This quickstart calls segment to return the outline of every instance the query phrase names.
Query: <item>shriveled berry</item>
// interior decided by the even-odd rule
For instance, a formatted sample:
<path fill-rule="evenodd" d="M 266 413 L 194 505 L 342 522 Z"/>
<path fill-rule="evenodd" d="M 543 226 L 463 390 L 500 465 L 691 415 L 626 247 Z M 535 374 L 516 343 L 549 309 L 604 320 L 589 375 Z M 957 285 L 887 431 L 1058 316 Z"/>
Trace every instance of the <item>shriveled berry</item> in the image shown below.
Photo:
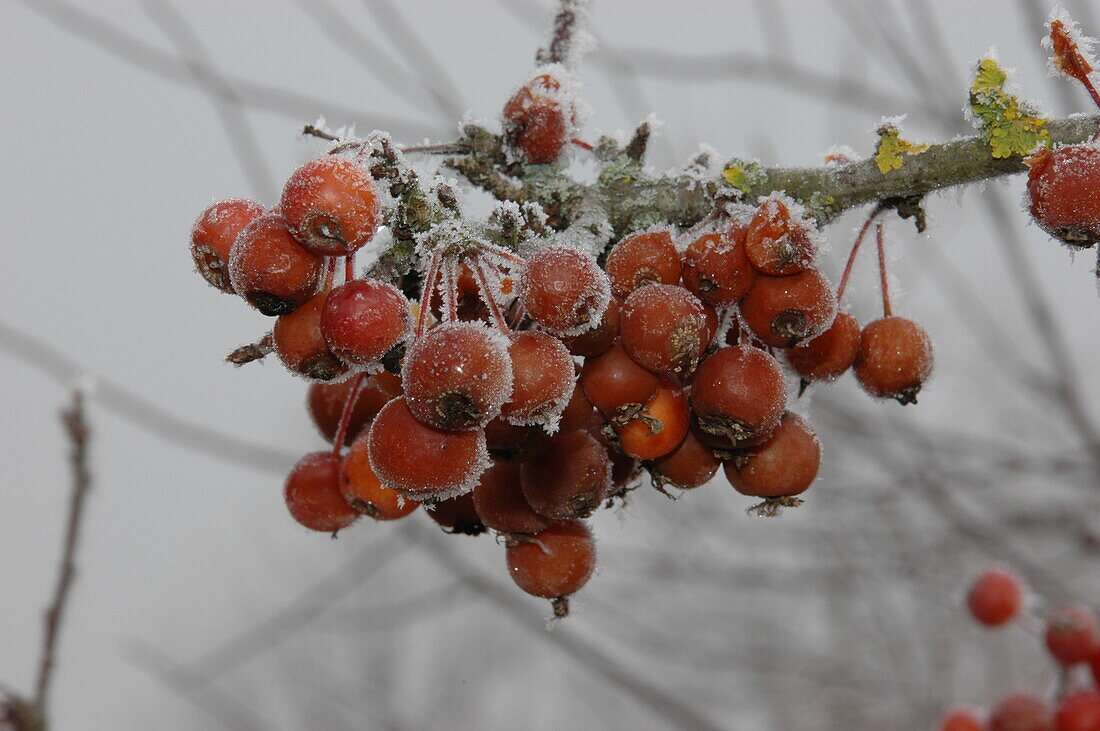
<path fill-rule="evenodd" d="M 783 276 L 795 274 L 812 266 L 816 253 L 816 247 L 811 234 L 812 228 L 807 222 L 797 219 L 785 202 L 777 198 L 769 198 L 763 202 L 748 227 L 745 244 L 746 254 L 753 266 L 761 273 L 774 276 Z"/>
<path fill-rule="evenodd" d="M 684 253 L 683 281 L 685 286 L 704 302 L 715 307 L 727 306 L 739 302 L 750 290 L 756 278 L 756 271 L 749 261 L 745 249 L 746 229 L 738 224 L 732 224 L 726 232 L 705 234 L 691 243 Z"/>
<path fill-rule="evenodd" d="M 561 97 L 561 82 L 552 75 L 543 73 L 536 76 L 513 95 L 505 104 L 503 110 L 503 128 L 505 141 L 518 157 L 529 163 L 544 164 L 556 161 L 567 143 L 572 129 L 575 110 L 563 108 Z"/>

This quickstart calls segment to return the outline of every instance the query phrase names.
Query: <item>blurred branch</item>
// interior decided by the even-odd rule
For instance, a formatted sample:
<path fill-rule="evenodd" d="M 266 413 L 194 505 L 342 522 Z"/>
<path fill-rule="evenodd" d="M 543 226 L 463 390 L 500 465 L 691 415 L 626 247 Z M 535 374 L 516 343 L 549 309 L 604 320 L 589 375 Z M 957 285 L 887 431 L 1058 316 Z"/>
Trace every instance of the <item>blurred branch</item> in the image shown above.
<path fill-rule="evenodd" d="M 297 459 L 296 455 L 249 442 L 179 418 L 153 401 L 130 391 L 108 380 L 93 376 L 72 359 L 43 340 L 20 331 L 0 320 L 0 351 L 23 362 L 67 388 L 77 384 L 87 384 L 87 396 L 115 414 L 161 438 L 173 446 L 182 446 L 233 463 L 284 476 L 287 469 Z"/>
<path fill-rule="evenodd" d="M 53 599 L 46 613 L 42 652 L 37 677 L 34 703 L 44 717 L 46 713 L 48 694 L 55 664 L 57 643 L 66 606 L 75 573 L 75 558 L 84 512 L 85 500 L 92 481 L 88 461 L 88 446 L 90 431 L 85 418 L 83 394 L 78 390 L 74 392 L 71 408 L 62 412 L 62 420 L 71 444 L 70 465 L 74 477 L 62 552 Z"/>
<path fill-rule="evenodd" d="M 182 61 L 80 7 L 61 0 L 16 0 L 27 8 L 66 31 L 91 43 L 126 62 L 174 83 L 200 88 L 216 71 L 197 61 Z M 314 118 L 322 113 L 348 122 L 363 121 L 373 126 L 409 136 L 424 137 L 440 132 L 439 127 L 404 118 L 378 114 L 376 110 L 349 107 L 329 99 L 321 98 L 227 74 L 224 78 L 239 93 L 242 104 L 278 113 L 295 119 Z M 196 76 L 195 69 L 202 71 L 202 76 Z"/>
<path fill-rule="evenodd" d="M 464 110 L 456 94 L 456 89 L 443 64 L 439 62 L 432 47 L 422 41 L 416 31 L 404 18 L 397 7 L 387 0 L 364 0 L 364 5 L 384 31 L 404 58 L 407 64 L 418 71 L 417 82 L 426 91 L 448 123 L 463 116 Z"/>

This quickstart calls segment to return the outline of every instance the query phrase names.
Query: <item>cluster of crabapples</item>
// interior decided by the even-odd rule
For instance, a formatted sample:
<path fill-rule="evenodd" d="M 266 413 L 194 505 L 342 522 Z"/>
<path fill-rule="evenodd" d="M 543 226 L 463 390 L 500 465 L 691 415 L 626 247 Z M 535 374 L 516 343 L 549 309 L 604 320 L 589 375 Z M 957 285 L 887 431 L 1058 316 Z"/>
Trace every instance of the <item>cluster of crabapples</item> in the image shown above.
<path fill-rule="evenodd" d="M 1045 232 L 1075 250 L 1092 248 L 1100 239 L 1100 130 L 1086 142 L 1049 147 L 1041 146 L 1028 157 L 1027 205 L 1033 218 Z M 1054 71 L 1080 82 L 1100 108 L 1100 96 L 1091 78 L 1096 64 L 1089 51 L 1092 41 L 1082 37 L 1073 21 L 1062 11 L 1056 12 L 1049 23 L 1049 33 L 1043 42 L 1051 51 L 1051 66 Z M 1100 262 L 1095 273 L 1100 277 Z"/>
<path fill-rule="evenodd" d="M 889 314 L 862 327 L 838 306 L 838 294 L 816 265 L 820 235 L 794 202 L 777 193 L 754 208 L 718 206 L 708 219 L 683 234 L 668 226 L 628 233 L 612 245 L 601 267 L 593 251 L 550 229 L 538 204 L 503 204 L 484 225 L 447 214 L 416 237 L 415 270 L 392 281 L 356 276 L 353 257 L 376 233 L 388 205 L 360 153 L 319 156 L 293 171 L 275 208 L 240 199 L 217 202 L 200 215 L 190 245 L 199 273 L 214 287 L 237 295 L 265 315 L 274 316 L 273 349 L 289 371 L 311 380 L 308 411 L 333 448 L 308 454 L 293 467 L 285 483 L 285 502 L 295 520 L 313 530 L 335 533 L 365 515 L 381 521 L 403 518 L 421 506 L 448 531 L 475 535 L 489 529 L 503 536 L 510 575 L 525 592 L 554 600 L 558 615 L 594 570 L 596 548 L 584 518 L 636 487 L 647 472 L 656 488 L 695 489 L 721 471 L 738 492 L 763 499 L 764 510 L 793 504 L 817 477 L 822 451 L 809 421 L 787 409 L 788 392 L 851 370 L 871 395 L 911 403 L 932 368 L 930 341 L 918 324 Z M 505 107 L 506 135 L 516 156 L 543 162 L 560 154 L 573 116 L 537 92 L 553 80 L 540 74 Z M 509 246 L 489 230 L 503 221 L 517 235 Z"/>
<path fill-rule="evenodd" d="M 1070 604 L 1057 609 L 1048 616 L 1042 633 L 1047 651 L 1058 667 L 1060 678 L 1050 700 L 1044 695 L 1027 692 L 1012 692 L 1001 698 L 990 710 L 985 720 L 973 710 L 957 709 L 946 714 L 941 726 L 942 731 L 1100 731 L 1100 627 L 1092 611 L 1082 605 Z M 993 567 L 980 574 L 971 585 L 966 600 L 971 615 L 980 624 L 989 628 L 1002 628 L 1016 624 L 1034 622 L 1034 618 L 1027 616 L 1026 593 L 1021 580 L 1008 568 Z"/>

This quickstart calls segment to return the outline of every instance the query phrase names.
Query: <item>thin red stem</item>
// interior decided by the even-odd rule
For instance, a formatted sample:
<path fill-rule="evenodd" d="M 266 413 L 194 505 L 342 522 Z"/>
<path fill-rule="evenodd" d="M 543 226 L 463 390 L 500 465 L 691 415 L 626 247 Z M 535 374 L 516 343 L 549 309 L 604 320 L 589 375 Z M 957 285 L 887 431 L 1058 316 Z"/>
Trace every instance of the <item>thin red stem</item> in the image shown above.
<path fill-rule="evenodd" d="M 500 310 L 482 263 L 478 258 L 474 257 L 469 263 L 478 281 L 479 289 L 481 295 L 492 316 L 500 330 L 506 335 L 510 335 L 510 329 Z"/>
<path fill-rule="evenodd" d="M 355 253 L 349 253 L 345 258 L 345 268 L 344 277 L 345 283 L 352 281 L 355 277 L 354 265 L 355 259 Z"/>
<path fill-rule="evenodd" d="M 365 372 L 360 372 L 354 379 L 345 401 L 336 433 L 334 437 L 332 454 L 336 457 L 340 457 L 344 444 L 351 416 L 356 402 L 362 389 L 367 375 Z"/>
<path fill-rule="evenodd" d="M 883 209 L 879 207 L 872 212 L 861 227 L 853 244 L 843 272 L 841 280 L 837 290 L 837 301 L 839 305 L 848 284 L 856 256 L 863 240 L 872 223 Z"/>
<path fill-rule="evenodd" d="M 431 300 L 438 283 L 440 268 L 440 255 L 437 251 L 430 260 L 422 287 L 421 300 L 416 329 L 416 338 L 420 338 L 425 330 L 429 311 L 431 307 Z"/>
<path fill-rule="evenodd" d="M 458 271 L 457 261 L 449 259 L 443 263 L 444 290 L 445 298 L 444 303 L 445 317 L 448 322 L 456 322 L 458 319 Z"/>
<path fill-rule="evenodd" d="M 880 274 L 884 316 L 887 317 L 892 317 L 892 310 L 889 293 L 888 280 L 885 256 L 885 249 L 883 224 L 879 223 L 876 228 L 876 240 Z"/>
<path fill-rule="evenodd" d="M 1088 92 L 1096 106 L 1100 109 L 1100 94 L 1089 76 L 1087 75 L 1080 79 L 1080 80 Z"/>
<path fill-rule="evenodd" d="M 514 330 L 523 322 L 527 315 L 524 307 L 518 300 L 516 301 L 510 317 L 509 324 L 510 328 Z"/>
<path fill-rule="evenodd" d="M 573 144 L 584 149 L 588 151 L 594 151 L 594 146 L 582 140 L 574 137 L 571 141 Z"/>
<path fill-rule="evenodd" d="M 478 242 L 478 248 L 480 251 L 498 256 L 516 264 L 523 265 L 527 263 L 525 259 L 501 247 L 485 242 Z"/>
<path fill-rule="evenodd" d="M 331 289 L 334 282 L 336 266 L 336 261 L 335 257 L 328 257 L 326 263 L 326 270 L 324 286 L 322 291 L 327 291 Z"/>

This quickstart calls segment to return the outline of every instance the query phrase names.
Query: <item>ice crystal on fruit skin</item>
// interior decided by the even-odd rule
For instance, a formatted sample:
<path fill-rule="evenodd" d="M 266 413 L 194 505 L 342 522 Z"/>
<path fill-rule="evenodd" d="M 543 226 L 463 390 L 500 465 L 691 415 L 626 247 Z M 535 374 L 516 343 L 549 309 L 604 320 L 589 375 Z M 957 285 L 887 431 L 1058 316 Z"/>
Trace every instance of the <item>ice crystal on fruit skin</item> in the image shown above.
<path fill-rule="evenodd" d="M 1019 99 L 1014 93 L 1010 71 L 1002 68 L 997 61 L 995 50 L 991 49 L 987 56 L 978 62 L 973 83 L 970 90 L 968 116 L 973 124 L 982 134 L 990 146 L 993 158 L 1004 158 L 1028 153 L 1041 144 L 1050 145 L 1050 137 L 1046 125 L 1047 120 L 1035 104 Z"/>

